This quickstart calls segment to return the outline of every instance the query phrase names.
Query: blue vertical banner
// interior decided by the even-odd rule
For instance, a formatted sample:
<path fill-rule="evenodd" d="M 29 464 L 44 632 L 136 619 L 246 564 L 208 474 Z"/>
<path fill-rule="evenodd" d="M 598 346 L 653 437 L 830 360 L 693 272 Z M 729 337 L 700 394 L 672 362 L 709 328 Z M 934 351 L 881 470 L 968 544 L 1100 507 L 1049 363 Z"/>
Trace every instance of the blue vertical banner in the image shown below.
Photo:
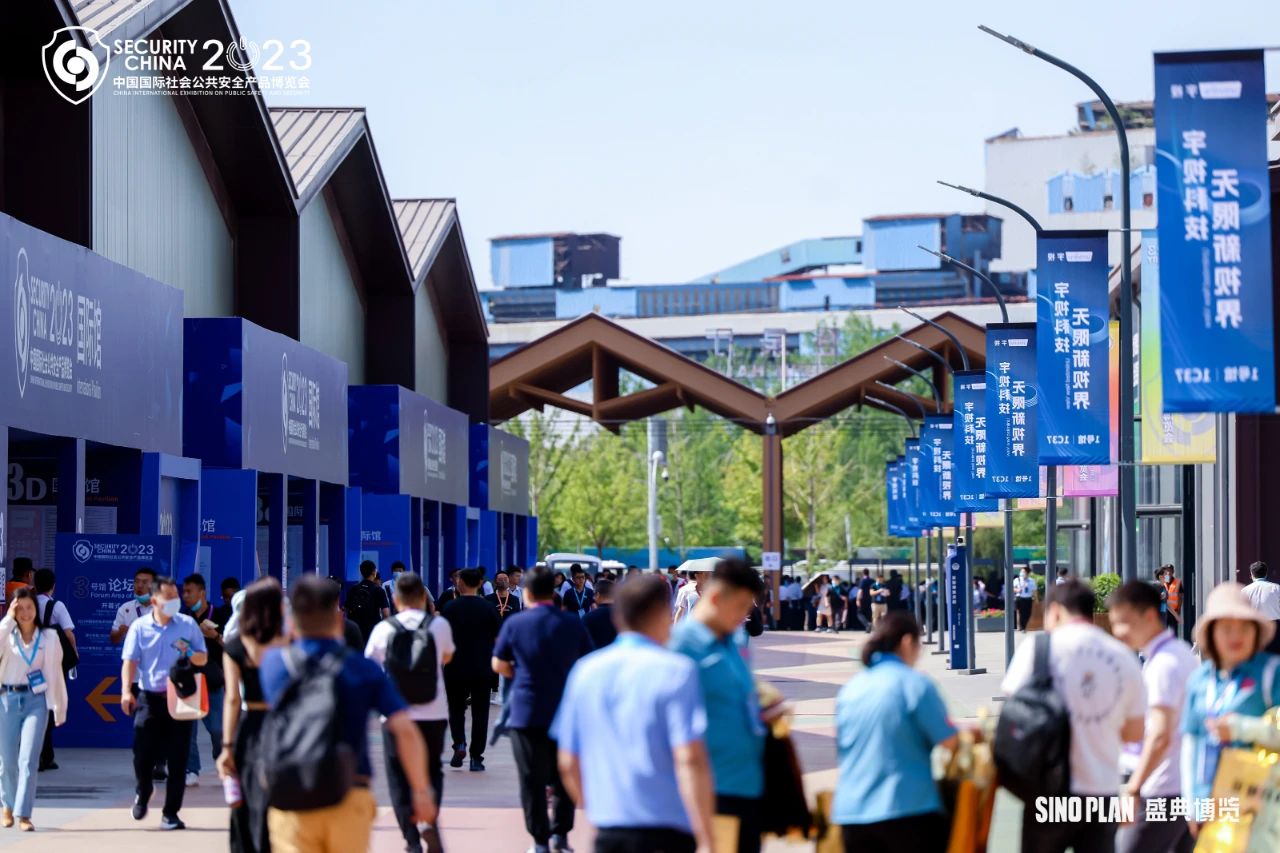
<path fill-rule="evenodd" d="M 952 459 L 954 504 L 957 511 L 969 513 L 998 510 L 998 500 L 984 496 L 987 473 L 987 434 L 986 399 L 987 375 L 983 370 L 955 371 L 953 386 L 953 446 Z"/>
<path fill-rule="evenodd" d="M 930 523 L 934 526 L 957 526 L 954 504 L 954 492 L 952 462 L 953 442 L 953 421 L 951 415 L 928 415 L 921 430 L 922 461 L 926 468 L 925 477 L 922 481 L 922 489 L 928 493 L 926 497 Z"/>
<path fill-rule="evenodd" d="M 1109 360 L 1108 238 L 1105 230 L 1041 232 L 1037 240 L 1037 310 L 1038 462 L 1044 465 L 1106 464 L 1110 462 L 1109 415 Z"/>
<path fill-rule="evenodd" d="M 903 526 L 900 516 L 901 500 L 900 463 L 897 459 L 886 462 L 885 469 L 886 499 L 886 531 L 888 535 L 898 537 L 903 536 Z"/>
<path fill-rule="evenodd" d="M 952 544 L 947 547 L 945 566 L 948 580 L 947 593 L 949 640 L 950 647 L 949 668 L 953 670 L 962 670 L 968 667 L 968 616 L 966 608 L 971 607 L 971 593 L 966 581 L 966 546 Z"/>
<path fill-rule="evenodd" d="M 1276 399 L 1273 342 L 1270 201 L 1267 149 L 1267 107 L 1262 50 L 1155 54 L 1156 143 L 1161 335 L 1164 413 L 1237 412 L 1274 412 Z"/>
<path fill-rule="evenodd" d="M 910 438 L 905 441 L 904 461 L 905 465 L 905 523 L 917 536 L 929 526 L 921 507 L 920 498 L 920 470 L 922 466 L 922 457 L 919 438 Z"/>
<path fill-rule="evenodd" d="M 1036 326 L 1032 323 L 990 324 L 987 329 L 986 356 L 987 383 L 986 394 L 988 433 L 987 476 L 986 497 L 1038 497 L 1040 493 L 1039 468 L 1036 451 L 1038 397 L 1036 367 Z"/>

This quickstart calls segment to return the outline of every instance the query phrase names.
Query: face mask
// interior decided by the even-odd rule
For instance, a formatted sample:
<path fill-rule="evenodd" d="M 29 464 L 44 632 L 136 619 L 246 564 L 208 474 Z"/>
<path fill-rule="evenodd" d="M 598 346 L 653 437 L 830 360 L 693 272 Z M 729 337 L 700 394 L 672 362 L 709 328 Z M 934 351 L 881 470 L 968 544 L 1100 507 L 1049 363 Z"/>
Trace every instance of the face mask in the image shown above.
<path fill-rule="evenodd" d="M 141 605 L 148 605 L 150 602 L 151 596 L 148 592 L 147 594 L 137 595 L 135 597 L 136 602 Z"/>
<path fill-rule="evenodd" d="M 179 612 L 181 607 L 181 602 L 179 598 L 165 600 L 162 605 L 162 609 L 165 614 L 170 617 L 176 616 Z"/>
<path fill-rule="evenodd" d="M 506 591 L 508 588 L 508 583 L 502 580 L 495 582 L 494 586 L 497 591 Z"/>

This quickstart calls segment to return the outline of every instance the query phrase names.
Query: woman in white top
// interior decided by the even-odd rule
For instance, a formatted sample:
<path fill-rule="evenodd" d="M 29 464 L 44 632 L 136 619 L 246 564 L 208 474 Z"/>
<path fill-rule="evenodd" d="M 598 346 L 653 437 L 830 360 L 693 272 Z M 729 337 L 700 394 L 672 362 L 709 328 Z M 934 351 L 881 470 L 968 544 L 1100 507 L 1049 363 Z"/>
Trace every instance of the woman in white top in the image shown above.
<path fill-rule="evenodd" d="M 0 622 L 0 826 L 12 827 L 16 816 L 21 830 L 33 831 L 31 816 L 36 784 L 36 768 L 50 712 L 59 727 L 66 721 L 67 691 L 62 669 L 62 650 L 56 630 L 38 625 L 35 593 L 28 589 L 16 590 L 7 615 Z"/>

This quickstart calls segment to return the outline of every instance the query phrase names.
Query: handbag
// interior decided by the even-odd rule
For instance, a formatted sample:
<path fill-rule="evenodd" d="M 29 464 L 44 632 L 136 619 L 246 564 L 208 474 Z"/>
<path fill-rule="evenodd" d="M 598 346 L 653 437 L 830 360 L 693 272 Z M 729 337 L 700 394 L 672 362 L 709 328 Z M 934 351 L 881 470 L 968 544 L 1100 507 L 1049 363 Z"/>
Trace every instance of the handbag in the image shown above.
<path fill-rule="evenodd" d="M 181 659 L 171 668 L 169 677 L 166 682 L 167 705 L 170 716 L 176 721 L 191 721 L 203 719 L 209 712 L 209 697 L 205 674 L 198 672 L 187 659 Z"/>
<path fill-rule="evenodd" d="M 761 804 L 761 832 L 784 837 L 789 835 L 808 836 L 812 825 L 812 818 L 803 785 L 803 780 L 793 744 L 789 735 L 778 735 L 771 727 L 765 739 L 763 760 L 765 784 Z"/>

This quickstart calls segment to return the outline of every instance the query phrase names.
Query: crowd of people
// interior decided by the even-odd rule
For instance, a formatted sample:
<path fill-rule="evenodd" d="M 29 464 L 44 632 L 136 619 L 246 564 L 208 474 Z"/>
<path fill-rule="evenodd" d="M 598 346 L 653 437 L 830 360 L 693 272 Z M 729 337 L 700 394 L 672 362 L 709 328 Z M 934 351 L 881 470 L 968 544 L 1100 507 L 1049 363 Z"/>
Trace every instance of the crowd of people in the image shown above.
<path fill-rule="evenodd" d="M 134 819 L 147 818 L 157 784 L 164 783 L 159 829 L 179 830 L 185 790 L 199 781 L 202 729 L 226 794 L 233 851 L 344 851 L 366 849 L 374 816 L 368 718 L 378 716 L 390 803 L 408 852 L 437 849 L 446 760 L 454 768 L 484 773 L 486 748 L 508 738 L 526 827 L 534 853 L 566 852 L 579 806 L 596 829 L 596 851 L 705 850 L 760 850 L 767 729 L 785 708 L 764 696 L 751 671 L 749 638 L 763 631 L 770 598 L 761 573 L 734 557 L 681 573 L 550 571 L 459 569 L 438 599 L 400 563 L 385 581 L 369 561 L 344 597 L 339 581 L 308 574 L 294 582 L 287 595 L 276 580 L 220 584 L 221 605 L 214 607 L 199 573 L 177 581 L 141 567 L 111 627 L 110 640 L 121 647 L 122 708 L 133 722 Z M 1153 582 L 1124 582 L 1108 599 L 1110 633 L 1094 624 L 1094 588 L 1062 571 L 1043 591 L 1025 571 L 1014 581 L 1014 600 L 1044 598 L 1043 633 L 1020 644 L 1001 685 L 1011 703 L 1046 670 L 1069 720 L 1068 792 L 1084 797 L 1124 796 L 1136 802 L 1131 823 L 1043 821 L 1027 802 L 1021 830 L 1022 851 L 1189 851 L 1204 822 L 1223 749 L 1278 740 L 1261 718 L 1280 703 L 1280 588 L 1256 562 L 1248 586 L 1224 582 L 1210 591 L 1190 644 L 1180 638 L 1183 595 L 1170 567 L 1161 567 Z M 852 583 L 825 576 L 780 579 L 781 628 L 865 629 L 860 670 L 836 695 L 838 774 L 831 811 L 846 850 L 946 850 L 949 830 L 930 761 L 934 747 L 952 747 L 960 735 L 934 682 L 916 669 L 922 634 L 902 575 L 874 576 L 867 569 Z M 31 831 L 37 773 L 55 764 L 45 733 L 67 719 L 67 678 L 77 662 L 75 627 L 56 593 L 53 571 L 40 570 L 9 590 L 9 609 L 0 624 L 0 825 Z"/>

